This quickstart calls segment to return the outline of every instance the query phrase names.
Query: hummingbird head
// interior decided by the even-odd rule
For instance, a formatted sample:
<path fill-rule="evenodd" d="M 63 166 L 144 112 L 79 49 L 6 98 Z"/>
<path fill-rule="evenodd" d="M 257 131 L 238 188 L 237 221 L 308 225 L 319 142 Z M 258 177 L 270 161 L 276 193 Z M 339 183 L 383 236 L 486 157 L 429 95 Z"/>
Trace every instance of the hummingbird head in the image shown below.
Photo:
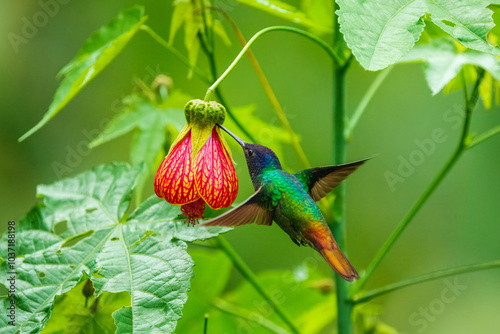
<path fill-rule="evenodd" d="M 274 152 L 267 147 L 261 145 L 248 143 L 245 142 L 224 127 L 219 124 L 216 124 L 221 128 L 237 141 L 242 147 L 247 161 L 247 163 L 252 180 L 263 172 L 265 168 L 281 169 L 281 165 L 278 158 Z"/>

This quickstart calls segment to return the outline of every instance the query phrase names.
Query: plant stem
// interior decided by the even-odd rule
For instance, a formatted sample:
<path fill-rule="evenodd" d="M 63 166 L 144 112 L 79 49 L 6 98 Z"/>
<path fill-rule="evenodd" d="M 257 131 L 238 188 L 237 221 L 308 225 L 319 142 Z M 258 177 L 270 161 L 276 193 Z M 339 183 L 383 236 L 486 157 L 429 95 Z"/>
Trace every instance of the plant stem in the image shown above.
<path fill-rule="evenodd" d="M 345 135 L 345 84 L 346 74 L 349 62 L 340 68 L 337 68 L 334 72 L 334 119 L 333 123 L 334 137 L 334 163 L 338 165 L 344 163 L 345 159 L 346 138 Z M 334 273 L 335 282 L 336 282 L 338 322 L 338 334 L 351 334 L 353 331 L 351 317 L 353 306 L 349 298 L 349 289 L 348 282 L 338 275 Z M 329 224 L 333 234 L 340 248 L 346 253 L 346 237 L 345 214 L 345 185 L 342 183 L 334 189 L 335 199 L 333 206 L 333 222 Z"/>
<path fill-rule="evenodd" d="M 437 279 L 461 274 L 495 268 L 500 268 L 500 261 L 494 261 L 492 262 L 466 266 L 444 270 L 420 276 L 400 282 L 388 285 L 384 287 L 376 289 L 354 296 L 354 304 L 363 303 L 380 296 L 400 289 L 425 282 Z"/>
<path fill-rule="evenodd" d="M 166 41 L 147 25 L 142 25 L 140 29 L 146 32 L 161 45 L 164 47 L 176 57 L 197 75 L 202 80 L 209 84 L 212 82 L 207 74 L 197 67 L 192 65 L 186 57 L 180 52 Z"/>
<path fill-rule="evenodd" d="M 222 299 L 216 299 L 213 304 L 217 308 L 222 311 L 242 319 L 246 321 L 251 321 L 258 324 L 274 333 L 281 334 L 288 334 L 289 332 L 280 327 L 264 317 L 260 315 L 256 315 L 256 313 L 239 307 L 235 305 L 231 304 L 226 301 Z"/>
<path fill-rule="evenodd" d="M 448 173 L 458 160 L 467 147 L 467 139 L 469 132 L 471 115 L 474 108 L 477 103 L 479 96 L 479 86 L 485 71 L 480 70 L 470 99 L 468 96 L 465 82 L 463 83 L 464 87 L 465 107 L 465 115 L 464 122 L 458 145 L 452 155 L 440 171 L 414 205 L 392 233 L 388 239 L 377 253 L 372 261 L 368 266 L 365 274 L 360 280 L 356 286 L 355 293 L 357 293 L 361 290 L 380 263 L 409 224 Z"/>
<path fill-rule="evenodd" d="M 301 35 L 310 39 L 315 42 L 328 52 L 334 61 L 336 65 L 341 64 L 340 59 L 333 49 L 325 42 L 315 35 L 307 32 L 300 29 L 295 28 L 286 26 L 271 26 L 263 29 L 256 33 L 248 42 L 225 71 L 208 89 L 205 97 L 205 101 L 209 101 L 212 94 L 218 86 L 234 68 L 245 54 L 254 42 L 261 36 L 269 32 L 274 31 L 286 31 L 295 33 Z"/>
<path fill-rule="evenodd" d="M 467 149 L 468 149 L 472 148 L 486 140 L 500 133 L 500 126 L 497 126 L 493 128 L 480 135 L 477 136 L 468 144 Z"/>
<path fill-rule="evenodd" d="M 377 90 L 388 75 L 392 69 L 392 66 L 380 72 L 363 96 L 352 116 L 349 121 L 346 128 L 346 133 L 345 135 L 348 141 L 351 137 L 354 129 L 362 115 L 368 104 Z"/>
<path fill-rule="evenodd" d="M 279 304 L 277 304 L 271 296 L 264 288 L 260 283 L 255 275 L 245 262 L 223 236 L 219 235 L 216 240 L 217 240 L 221 248 L 231 260 L 233 264 L 236 268 L 241 274 L 254 288 L 264 299 L 276 312 L 279 317 L 284 321 L 293 333 L 299 333 L 298 329 L 296 328 L 291 319 L 281 307 Z"/>
<path fill-rule="evenodd" d="M 206 314 L 204 316 L 204 329 L 203 333 L 206 334 L 208 333 L 208 320 L 209 316 L 210 315 Z"/>

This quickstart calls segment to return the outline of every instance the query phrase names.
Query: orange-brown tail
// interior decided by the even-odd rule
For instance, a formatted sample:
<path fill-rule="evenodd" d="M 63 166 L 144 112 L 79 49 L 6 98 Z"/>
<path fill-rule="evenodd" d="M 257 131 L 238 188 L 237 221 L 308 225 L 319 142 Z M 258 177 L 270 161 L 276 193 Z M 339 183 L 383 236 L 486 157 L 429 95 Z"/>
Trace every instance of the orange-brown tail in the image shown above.
<path fill-rule="evenodd" d="M 318 250 L 327 262 L 341 277 L 350 282 L 351 282 L 355 279 L 359 279 L 359 276 L 357 272 L 340 249 L 336 245 L 332 248 L 324 248 Z"/>
<path fill-rule="evenodd" d="M 302 230 L 302 234 L 305 239 L 309 241 L 310 245 L 316 249 L 324 258 L 327 262 L 341 277 L 350 282 L 351 282 L 355 279 L 359 279 L 359 276 L 357 272 L 340 249 L 335 241 L 331 232 L 327 225 L 316 222 L 309 224 Z"/>

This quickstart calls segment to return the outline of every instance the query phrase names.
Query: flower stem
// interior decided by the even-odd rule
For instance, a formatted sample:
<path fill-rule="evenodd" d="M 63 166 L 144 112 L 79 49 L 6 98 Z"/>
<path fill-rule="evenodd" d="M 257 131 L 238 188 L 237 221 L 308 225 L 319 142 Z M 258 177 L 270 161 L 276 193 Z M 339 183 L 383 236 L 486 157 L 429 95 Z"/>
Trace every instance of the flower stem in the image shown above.
<path fill-rule="evenodd" d="M 254 35 L 242 49 L 233 61 L 220 77 L 209 87 L 205 96 L 205 101 L 209 101 L 212 94 L 219 85 L 233 69 L 238 63 L 255 41 L 261 36 L 269 32 L 274 31 L 286 31 L 295 33 L 301 35 L 310 39 L 315 42 L 328 52 L 334 61 L 336 65 L 341 64 L 340 59 L 333 49 L 325 42 L 321 39 L 315 35 L 307 32 L 303 30 L 291 27 L 285 26 L 271 26 L 273 27 L 268 27 L 261 30 Z"/>
<path fill-rule="evenodd" d="M 477 103 L 479 96 L 479 86 L 485 71 L 479 70 L 477 79 L 475 83 L 471 97 L 469 99 L 467 92 L 465 79 L 463 83 L 465 103 L 465 116 L 461 134 L 458 145 L 453 153 L 446 163 L 424 192 L 389 237 L 382 247 L 377 253 L 372 261 L 368 266 L 365 275 L 360 280 L 356 286 L 355 293 L 358 293 L 363 287 L 386 255 L 412 220 L 448 173 L 458 160 L 467 147 L 467 138 L 469 133 L 471 114 Z"/>
<path fill-rule="evenodd" d="M 298 329 L 296 328 L 291 319 L 285 312 L 281 307 L 271 296 L 264 288 L 258 280 L 256 276 L 245 262 L 223 236 L 219 235 L 216 239 L 218 242 L 221 248 L 231 260 L 233 264 L 240 273 L 276 312 L 279 317 L 284 321 L 293 333 L 299 333 Z"/>
<path fill-rule="evenodd" d="M 427 274 L 410 279 L 400 282 L 388 285 L 384 287 L 365 292 L 354 296 L 353 301 L 355 304 L 367 302 L 372 299 L 391 292 L 414 285 L 429 281 L 456 275 L 495 268 L 500 268 L 500 260 L 481 264 L 463 266 L 461 267 L 443 270 Z"/>

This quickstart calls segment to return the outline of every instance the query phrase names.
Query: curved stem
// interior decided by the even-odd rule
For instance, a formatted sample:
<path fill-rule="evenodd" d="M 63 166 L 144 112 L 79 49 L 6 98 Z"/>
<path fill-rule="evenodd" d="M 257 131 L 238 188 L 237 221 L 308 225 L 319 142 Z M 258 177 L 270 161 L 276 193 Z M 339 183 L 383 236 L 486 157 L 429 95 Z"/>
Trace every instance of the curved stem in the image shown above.
<path fill-rule="evenodd" d="M 477 79 L 471 97 L 468 97 L 466 86 L 464 81 L 465 113 L 464 122 L 459 142 L 455 150 L 450 158 L 417 201 L 392 233 L 388 239 L 377 253 L 372 261 L 368 266 L 365 275 L 361 278 L 356 286 L 355 293 L 360 291 L 383 259 L 415 216 L 458 160 L 466 148 L 466 142 L 469 132 L 471 115 L 472 111 L 477 103 L 479 96 L 479 86 L 485 71 L 479 71 Z"/>
<path fill-rule="evenodd" d="M 256 58 L 251 50 L 247 50 L 247 55 L 270 101 L 276 112 L 279 119 L 284 127 L 288 132 L 294 149 L 305 168 L 310 168 L 311 165 L 301 145 L 297 135 L 293 130 L 289 122 L 283 109 L 280 104 L 265 75 Z M 206 7 L 207 9 L 219 12 L 231 26 L 237 37 L 243 47 L 247 44 L 247 41 L 232 18 L 225 12 L 219 8 L 211 7 Z"/>
<path fill-rule="evenodd" d="M 215 91 L 215 92 L 221 104 L 225 106 L 227 114 L 234 122 L 239 129 L 254 143 L 258 143 L 253 136 L 241 123 L 236 116 L 232 111 L 232 109 L 228 103 L 219 86 Z M 206 55 L 209 65 L 211 74 L 213 78 L 212 81 L 217 77 L 217 70 L 214 52 L 214 45 L 206 45 L 207 35 L 204 39 L 200 33 L 199 38 L 202 49 Z M 205 31 L 208 36 L 209 29 L 204 16 Z M 211 40 L 213 43 L 213 37 Z"/>
<path fill-rule="evenodd" d="M 366 302 L 372 299 L 391 292 L 414 285 L 433 280 L 446 277 L 472 272 L 496 268 L 500 268 L 500 261 L 494 261 L 492 262 L 466 266 L 444 270 L 439 271 L 427 274 L 410 279 L 400 282 L 392 284 L 357 295 L 353 296 L 353 302 L 357 304 Z"/>
<path fill-rule="evenodd" d="M 260 283 L 255 275 L 244 261 L 239 255 L 232 247 L 223 236 L 219 235 L 216 239 L 218 242 L 221 248 L 227 255 L 231 260 L 233 264 L 241 274 L 266 301 L 276 312 L 279 317 L 289 326 L 290 330 L 294 333 L 299 333 L 298 329 L 296 328 L 291 319 L 285 312 L 281 307 L 271 296 L 264 288 Z"/>
<path fill-rule="evenodd" d="M 180 52 L 166 41 L 147 25 L 142 25 L 140 29 L 147 33 L 161 45 L 169 51 L 190 69 L 201 79 L 209 84 L 212 82 L 207 74 L 197 67 L 192 65 L 186 57 Z"/>
<path fill-rule="evenodd" d="M 354 129 L 366 108 L 368 104 L 374 95 L 377 90 L 393 68 L 392 66 L 384 70 L 379 73 L 368 89 L 365 93 L 354 112 L 347 125 L 345 134 L 348 141 L 351 137 Z"/>
<path fill-rule="evenodd" d="M 261 30 L 254 35 L 243 48 L 226 70 L 208 89 L 205 97 L 205 101 L 209 101 L 212 94 L 218 86 L 226 77 L 238 63 L 255 41 L 261 36 L 269 32 L 276 31 L 286 31 L 295 33 L 301 35 L 310 39 L 315 42 L 323 48 L 332 58 L 337 65 L 341 63 L 339 57 L 331 47 L 325 42 L 315 35 L 307 32 L 303 30 L 291 27 L 285 26 L 271 26 L 273 27 L 268 27 Z"/>

